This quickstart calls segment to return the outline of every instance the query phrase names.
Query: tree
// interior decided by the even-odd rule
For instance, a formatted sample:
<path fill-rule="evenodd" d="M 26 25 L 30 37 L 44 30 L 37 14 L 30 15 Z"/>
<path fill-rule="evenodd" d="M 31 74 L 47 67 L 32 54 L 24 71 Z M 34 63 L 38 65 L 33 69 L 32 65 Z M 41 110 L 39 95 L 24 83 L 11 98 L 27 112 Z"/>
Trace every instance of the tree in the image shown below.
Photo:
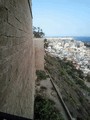
<path fill-rule="evenodd" d="M 33 34 L 35 38 L 42 38 L 46 35 L 45 34 L 41 28 L 39 27 L 34 27 L 33 25 Z"/>

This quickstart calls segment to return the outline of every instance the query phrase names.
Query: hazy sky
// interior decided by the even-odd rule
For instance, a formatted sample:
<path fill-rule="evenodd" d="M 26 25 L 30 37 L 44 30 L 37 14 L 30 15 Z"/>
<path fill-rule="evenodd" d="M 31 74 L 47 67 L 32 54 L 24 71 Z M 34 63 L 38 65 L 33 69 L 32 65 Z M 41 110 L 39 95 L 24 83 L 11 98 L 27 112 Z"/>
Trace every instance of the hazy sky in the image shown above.
<path fill-rule="evenodd" d="M 90 0 L 32 0 L 33 16 L 33 24 L 34 26 L 42 28 L 46 35 L 47 36 L 90 36 Z"/>

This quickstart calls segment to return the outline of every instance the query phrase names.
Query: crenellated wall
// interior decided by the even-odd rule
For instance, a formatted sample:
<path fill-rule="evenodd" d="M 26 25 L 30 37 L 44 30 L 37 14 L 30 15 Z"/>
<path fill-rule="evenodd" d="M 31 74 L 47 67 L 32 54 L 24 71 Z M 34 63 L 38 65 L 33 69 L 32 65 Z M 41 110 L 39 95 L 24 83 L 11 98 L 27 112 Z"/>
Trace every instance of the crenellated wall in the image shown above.
<path fill-rule="evenodd" d="M 30 0 L 0 0 L 0 112 L 8 113 L 28 118 L 33 118 L 33 114 L 34 94 L 34 90 L 35 70 L 35 66 L 34 49 L 34 45 L 32 37 L 32 15 L 30 5 L 32 4 L 29 4 Z"/>

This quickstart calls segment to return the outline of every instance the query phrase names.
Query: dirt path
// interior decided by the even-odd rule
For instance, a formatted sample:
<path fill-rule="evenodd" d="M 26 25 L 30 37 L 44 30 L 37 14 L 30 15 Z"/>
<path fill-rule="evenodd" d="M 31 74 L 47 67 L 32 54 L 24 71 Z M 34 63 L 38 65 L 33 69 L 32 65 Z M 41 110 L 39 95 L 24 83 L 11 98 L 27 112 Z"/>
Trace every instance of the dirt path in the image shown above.
<path fill-rule="evenodd" d="M 50 80 L 50 78 L 45 79 L 47 80 L 42 80 L 37 82 L 36 88 L 37 92 L 40 92 L 40 94 L 46 95 L 44 96 L 50 99 L 53 101 L 54 101 L 55 105 L 55 107 L 59 110 L 62 115 L 64 119 L 64 120 L 68 120 L 67 114 L 66 113 L 63 107 L 58 98 L 56 91 L 54 89 Z"/>

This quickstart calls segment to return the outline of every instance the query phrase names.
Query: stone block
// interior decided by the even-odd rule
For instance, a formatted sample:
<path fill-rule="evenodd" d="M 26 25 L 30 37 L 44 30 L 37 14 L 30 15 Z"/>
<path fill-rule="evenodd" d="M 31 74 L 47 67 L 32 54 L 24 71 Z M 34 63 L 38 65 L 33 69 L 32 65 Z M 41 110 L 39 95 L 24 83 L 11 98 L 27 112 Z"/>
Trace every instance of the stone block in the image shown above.
<path fill-rule="evenodd" d="M 8 16 L 8 10 L 4 7 L 0 7 L 0 23 L 5 22 L 7 22 Z"/>
<path fill-rule="evenodd" d="M 0 36 L 0 47 L 4 46 L 8 46 L 10 43 L 8 41 L 7 36 L 2 36 L 4 35 Z"/>
<path fill-rule="evenodd" d="M 14 14 L 12 14 L 12 13 L 8 11 L 8 23 L 12 25 L 12 26 L 16 26 L 16 24 Z"/>
<path fill-rule="evenodd" d="M 5 28 L 6 32 L 5 35 L 9 37 L 15 37 L 17 32 L 17 29 L 13 26 L 11 24 L 5 23 L 4 26 L 6 29 Z"/>
<path fill-rule="evenodd" d="M 3 22 L 1 23 L 0 24 L 0 36 L 7 34 L 6 33 L 6 27 L 4 22 Z"/>
<path fill-rule="evenodd" d="M 4 0 L 0 0 L 0 8 L 4 7 Z"/>

